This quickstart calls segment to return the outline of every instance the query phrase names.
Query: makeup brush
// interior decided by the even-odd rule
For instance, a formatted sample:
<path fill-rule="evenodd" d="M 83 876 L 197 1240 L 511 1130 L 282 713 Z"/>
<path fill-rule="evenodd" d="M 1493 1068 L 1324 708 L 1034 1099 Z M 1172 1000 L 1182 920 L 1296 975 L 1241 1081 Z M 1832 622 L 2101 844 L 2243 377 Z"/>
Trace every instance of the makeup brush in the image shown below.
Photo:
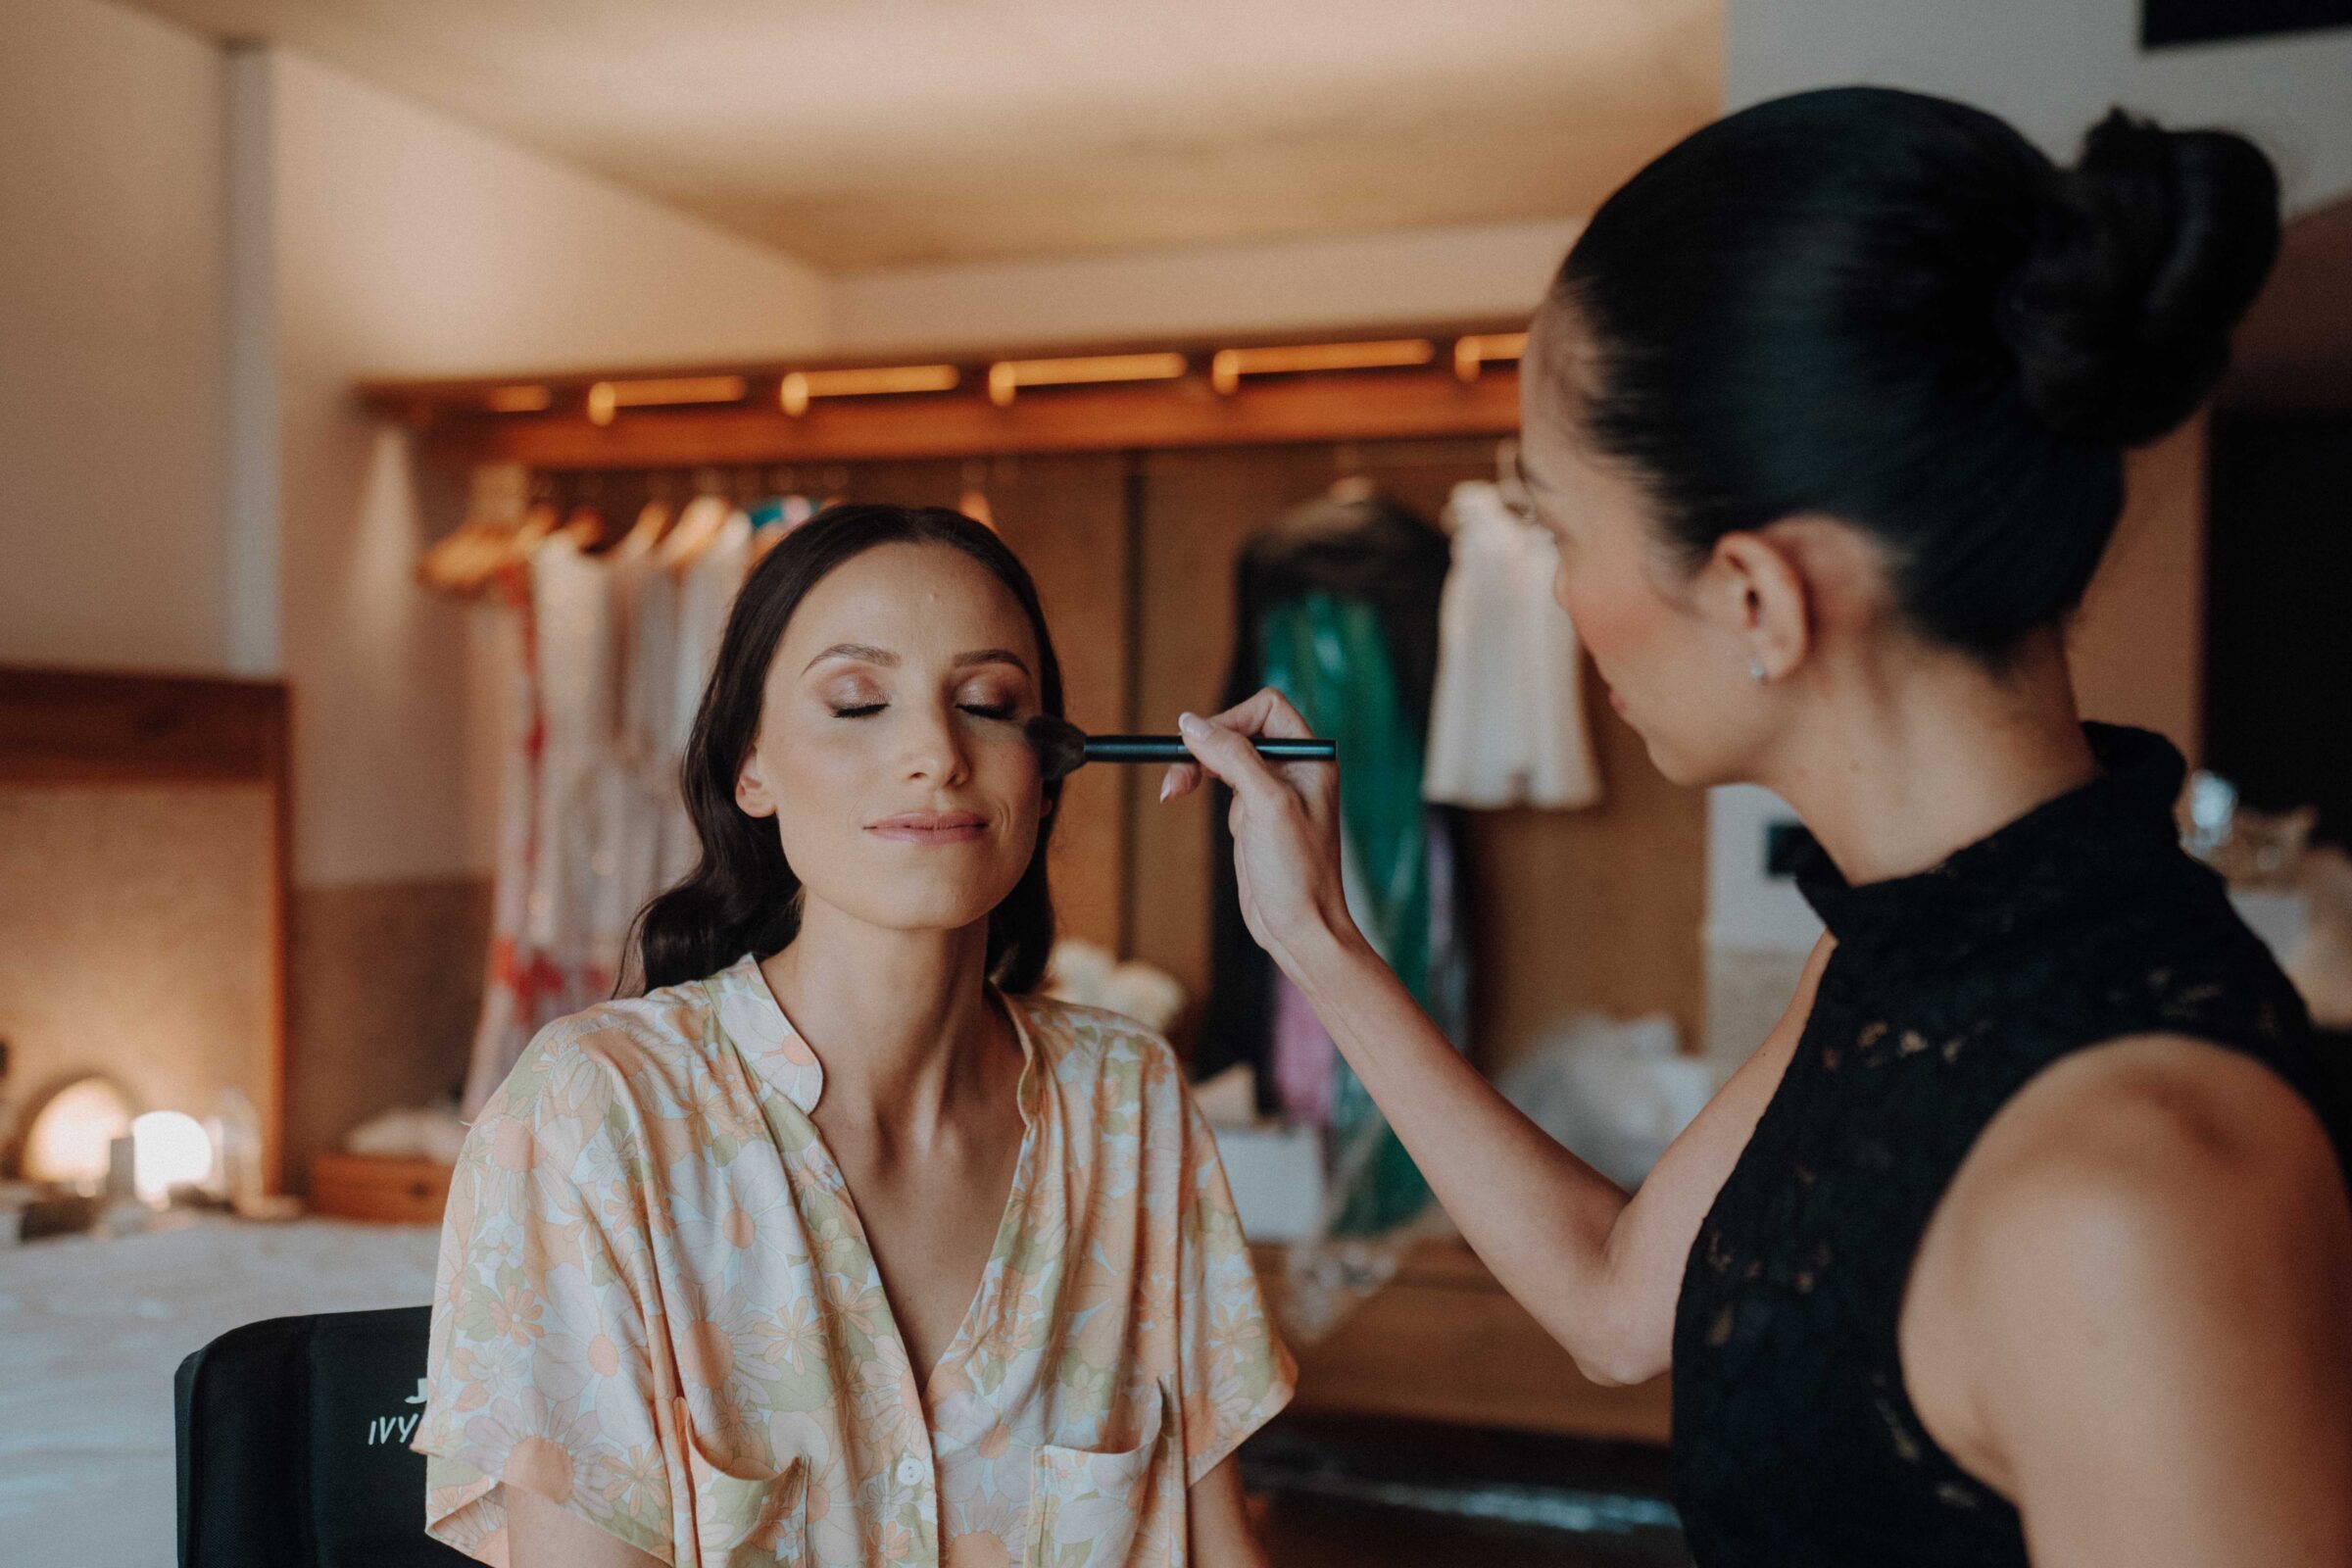
<path fill-rule="evenodd" d="M 1040 714 L 1026 721 L 1024 732 L 1039 754 L 1048 779 L 1063 778 L 1087 762 L 1181 762 L 1195 760 L 1179 735 L 1117 735 L 1090 736 L 1070 722 Z M 1296 740 L 1259 737 L 1251 741 L 1258 754 L 1270 761 L 1335 760 L 1336 743 L 1326 739 Z"/>

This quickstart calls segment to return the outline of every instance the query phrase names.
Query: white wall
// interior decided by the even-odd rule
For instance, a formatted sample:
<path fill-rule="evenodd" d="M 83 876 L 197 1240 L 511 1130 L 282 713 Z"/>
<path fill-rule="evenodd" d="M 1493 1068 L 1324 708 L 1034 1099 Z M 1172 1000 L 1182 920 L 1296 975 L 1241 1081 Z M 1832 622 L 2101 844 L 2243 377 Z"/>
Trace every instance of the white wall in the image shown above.
<path fill-rule="evenodd" d="M 0 662 L 193 670 L 223 668 L 227 646 L 221 435 L 221 66 L 217 50 L 191 35 L 98 0 L 8 0 L 0 6 Z"/>
<path fill-rule="evenodd" d="M 397 433 L 369 424 L 349 394 L 362 375 L 481 372 L 570 365 L 738 359 L 808 351 L 823 331 L 822 278 L 799 265 L 288 52 L 272 52 L 271 81 L 285 669 L 297 691 L 297 878 L 311 885 L 434 876 L 486 869 L 490 825 L 479 794 L 493 722 L 469 663 L 466 612 L 414 586 L 417 553 L 449 519 L 430 516 Z"/>
<path fill-rule="evenodd" d="M 2352 190 L 2352 31 L 2329 32 L 2144 52 L 2137 47 L 2139 0 L 1734 0 L 1728 7 L 1724 100 L 1728 110 L 1803 88 L 1856 82 L 1902 86 L 1960 98 L 2004 116 L 2055 157 L 2070 157 L 2085 127 L 2115 103 L 2180 126 L 2221 124 L 2251 132 L 2279 160 L 2290 211 L 2301 211 Z"/>
<path fill-rule="evenodd" d="M 315 885 L 479 871 L 486 862 L 484 704 L 462 611 L 412 587 L 428 507 L 396 434 L 369 427 L 349 395 L 359 376 L 742 358 L 808 352 L 824 332 L 824 279 L 806 267 L 281 50 L 241 55 L 108 0 L 7 0 L 0 4 L 0 661 L 287 675 L 296 691 L 297 879 Z"/>
<path fill-rule="evenodd" d="M 838 276 L 832 284 L 829 338 L 840 352 L 1039 345 L 1236 332 L 1303 330 L 1519 318 L 1531 314 L 1580 228 L 1580 220 L 1564 220 L 1451 227 L 1260 245 L 892 269 Z"/>

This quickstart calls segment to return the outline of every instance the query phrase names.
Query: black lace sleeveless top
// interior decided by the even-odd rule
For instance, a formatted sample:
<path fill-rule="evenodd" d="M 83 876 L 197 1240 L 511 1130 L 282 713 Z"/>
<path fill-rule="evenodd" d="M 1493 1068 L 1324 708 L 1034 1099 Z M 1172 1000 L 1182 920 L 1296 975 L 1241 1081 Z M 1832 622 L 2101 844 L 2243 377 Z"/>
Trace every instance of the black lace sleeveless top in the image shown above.
<path fill-rule="evenodd" d="M 1898 1314 L 1911 1262 L 1934 1209 L 1981 1130 L 2031 1076 L 2066 1054 L 2118 1037 L 2154 1031 L 2201 1037 L 2268 1062 L 2319 1108 L 2343 1161 L 2352 1145 L 2314 1062 L 2307 1014 L 2266 949 L 2236 917 L 2216 875 L 2180 851 L 2172 811 L 2184 772 L 2179 752 L 2147 732 L 2086 725 L 2103 774 L 1919 875 L 1849 887 L 1815 846 L 1798 881 L 1838 942 L 1787 1074 L 1696 1236 L 1682 1285 L 1673 1347 L 1675 1496 L 1698 1568 L 1928 1568 L 2028 1564 L 2018 1512 L 1952 1461 L 1926 1433 L 1906 1394 L 1897 1348 Z"/>

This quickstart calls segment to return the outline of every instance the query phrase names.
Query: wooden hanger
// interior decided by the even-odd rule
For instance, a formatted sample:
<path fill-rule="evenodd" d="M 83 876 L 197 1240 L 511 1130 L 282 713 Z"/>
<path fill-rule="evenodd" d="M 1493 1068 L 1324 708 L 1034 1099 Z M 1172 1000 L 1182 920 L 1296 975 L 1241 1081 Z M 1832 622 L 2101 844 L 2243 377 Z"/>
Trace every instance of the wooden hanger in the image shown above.
<path fill-rule="evenodd" d="M 557 530 L 560 515 L 553 504 L 542 502 L 531 507 L 519 524 L 493 518 L 470 518 L 430 548 L 418 564 L 419 579 L 437 590 L 466 596 L 479 594 L 503 571 L 526 562 L 534 549 Z"/>
<path fill-rule="evenodd" d="M 616 558 L 631 559 L 643 556 L 656 548 L 671 525 L 673 515 L 666 502 L 658 498 L 648 500 L 640 510 L 632 526 L 613 547 L 612 553 Z"/>
<path fill-rule="evenodd" d="M 591 504 L 583 503 L 574 507 L 557 534 L 582 552 L 593 551 L 608 537 L 609 526 L 602 513 Z"/>
<path fill-rule="evenodd" d="M 710 546 L 732 514 L 728 501 L 719 495 L 700 494 L 687 504 L 657 551 L 656 564 L 667 569 L 678 570 L 689 564 Z"/>
<path fill-rule="evenodd" d="M 1348 506 L 1362 504 L 1376 499 L 1379 489 L 1374 480 L 1364 472 L 1361 449 L 1352 441 L 1341 443 L 1334 451 L 1335 465 L 1340 471 L 1327 492 L 1328 499 L 1334 504 Z"/>

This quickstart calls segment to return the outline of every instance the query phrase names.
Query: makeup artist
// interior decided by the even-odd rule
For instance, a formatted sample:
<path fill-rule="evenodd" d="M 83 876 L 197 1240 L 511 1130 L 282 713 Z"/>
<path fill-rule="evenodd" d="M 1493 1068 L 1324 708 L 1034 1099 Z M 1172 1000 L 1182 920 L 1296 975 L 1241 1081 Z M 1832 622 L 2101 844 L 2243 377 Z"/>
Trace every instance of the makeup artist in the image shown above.
<path fill-rule="evenodd" d="M 1485 1262 L 1595 1379 L 1620 1384 L 1673 1370 L 1676 1498 L 1698 1565 L 2064 1565 L 2068 1568 L 2339 1568 L 2352 1561 L 2352 1234 L 2343 1112 L 2320 1087 L 2303 1007 L 2211 873 L 2181 854 L 2171 813 L 2184 764 L 2160 737 L 2079 720 L 2062 639 L 2123 505 L 2122 453 L 2183 422 L 2210 389 L 2278 245 L 2278 191 L 2269 162 L 2245 140 L 2110 116 L 2061 170 L 1996 118 L 1904 91 L 1839 88 L 1768 102 L 1702 128 L 1644 169 L 1594 213 L 1537 319 L 1525 368 L 1523 455 L 1536 513 L 1560 541 L 1559 594 L 1620 710 L 1678 783 L 1763 783 L 1798 810 L 1820 850 L 1800 884 L 1828 927 L 1786 1016 L 1630 1198 L 1524 1119 L 1441 1039 L 1349 921 L 1342 892 L 1332 769 L 1261 763 L 1241 737 L 1306 733 L 1277 694 L 1184 727 L 1195 755 L 1226 784 L 1250 928 L 1305 995 Z"/>

